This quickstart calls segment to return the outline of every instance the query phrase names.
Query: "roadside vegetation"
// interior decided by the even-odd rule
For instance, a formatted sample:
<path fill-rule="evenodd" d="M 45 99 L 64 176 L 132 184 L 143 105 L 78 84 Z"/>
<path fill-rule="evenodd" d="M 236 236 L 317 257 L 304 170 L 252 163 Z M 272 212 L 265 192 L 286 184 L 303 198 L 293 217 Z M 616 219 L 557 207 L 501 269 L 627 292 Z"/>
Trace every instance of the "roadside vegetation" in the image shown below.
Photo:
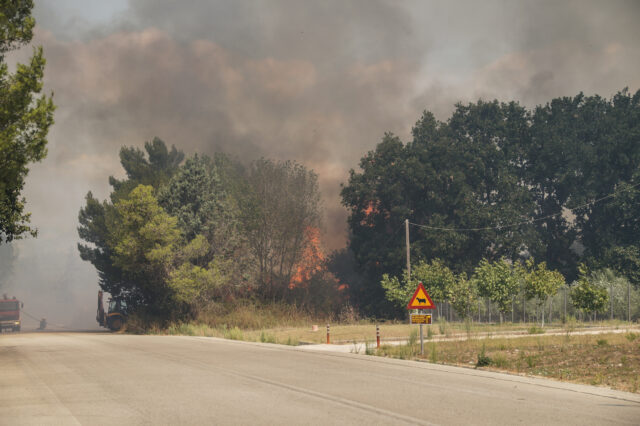
<path fill-rule="evenodd" d="M 560 336 L 530 336 L 513 339 L 500 338 L 486 339 L 477 339 L 443 342 L 425 342 L 425 354 L 420 356 L 420 346 L 415 336 L 405 345 L 397 346 L 383 345 L 375 354 L 382 356 L 404 359 L 418 359 L 430 362 L 476 368 L 549 378 L 565 381 L 595 385 L 636 393 L 640 393 L 640 331 L 636 330 L 623 333 L 609 333 L 593 335 L 573 335 L 569 332 Z"/>

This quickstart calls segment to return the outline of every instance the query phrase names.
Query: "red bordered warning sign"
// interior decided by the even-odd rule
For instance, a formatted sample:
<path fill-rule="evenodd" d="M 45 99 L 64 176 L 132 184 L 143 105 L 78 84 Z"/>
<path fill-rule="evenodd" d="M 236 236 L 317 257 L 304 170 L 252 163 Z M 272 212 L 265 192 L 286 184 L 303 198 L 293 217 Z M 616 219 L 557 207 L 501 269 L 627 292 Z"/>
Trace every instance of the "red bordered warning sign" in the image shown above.
<path fill-rule="evenodd" d="M 420 282 L 409 303 L 406 309 L 435 309 L 435 305 L 426 291 L 421 281 Z"/>

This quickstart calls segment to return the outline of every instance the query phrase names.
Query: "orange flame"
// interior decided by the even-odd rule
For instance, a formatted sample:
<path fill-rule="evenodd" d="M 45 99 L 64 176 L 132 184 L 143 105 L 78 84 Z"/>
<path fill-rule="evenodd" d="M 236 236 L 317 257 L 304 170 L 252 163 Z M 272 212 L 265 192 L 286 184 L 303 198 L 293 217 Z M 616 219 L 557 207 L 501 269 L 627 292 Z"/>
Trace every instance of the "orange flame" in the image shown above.
<path fill-rule="evenodd" d="M 367 226 L 371 227 L 374 225 L 368 222 L 368 221 L 371 215 L 374 214 L 378 214 L 379 212 L 377 206 L 377 202 L 370 201 L 365 209 L 363 209 L 364 217 L 364 218 L 360 223 L 361 226 Z"/>
<path fill-rule="evenodd" d="M 302 256 L 301 260 L 296 267 L 296 270 L 291 279 L 289 286 L 290 289 L 297 287 L 309 281 L 314 274 L 321 271 L 325 268 L 324 264 L 325 256 L 321 248 L 320 237 L 320 232 L 319 228 L 309 227 L 305 230 L 305 235 L 308 241 L 308 243 Z"/>

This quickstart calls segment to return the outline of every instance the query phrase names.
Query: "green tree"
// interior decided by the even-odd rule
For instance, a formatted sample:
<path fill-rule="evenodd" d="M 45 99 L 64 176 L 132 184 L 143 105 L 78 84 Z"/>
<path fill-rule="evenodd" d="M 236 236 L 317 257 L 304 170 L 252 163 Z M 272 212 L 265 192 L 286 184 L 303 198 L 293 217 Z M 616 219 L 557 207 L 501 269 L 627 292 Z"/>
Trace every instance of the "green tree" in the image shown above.
<path fill-rule="evenodd" d="M 640 245 L 629 245 L 627 246 L 613 246 L 606 250 L 603 256 L 603 264 L 612 266 L 611 267 L 631 281 L 637 289 L 640 289 Z"/>
<path fill-rule="evenodd" d="M 572 280 L 576 275 L 581 250 L 575 250 L 576 242 L 585 249 L 584 258 L 588 258 L 591 265 L 597 267 L 607 266 L 610 261 L 606 256 L 617 247 L 638 246 L 638 223 L 640 192 L 636 185 L 640 182 L 640 146 L 637 142 L 637 135 L 640 128 L 640 90 L 632 95 L 625 89 L 608 100 L 598 96 L 586 96 L 581 93 L 576 96 L 553 99 L 549 104 L 537 107 L 532 118 L 532 142 L 528 148 L 527 182 L 533 189 L 537 207 L 536 218 L 546 218 L 536 222 L 536 229 L 541 238 L 541 250 L 531 252 L 535 257 L 545 259 L 551 268 L 559 270 Z M 568 208 L 576 208 L 574 222 L 561 213 Z"/>
<path fill-rule="evenodd" d="M 436 305 L 439 318 L 442 312 L 440 304 L 446 300 L 450 289 L 456 281 L 456 278 L 452 271 L 439 259 L 435 259 L 428 263 L 423 261 L 418 262 L 412 269 L 412 280 L 414 284 L 413 289 L 414 292 L 418 281 L 422 282 L 431 298 Z"/>
<path fill-rule="evenodd" d="M 381 288 L 384 289 L 386 299 L 393 304 L 400 310 L 405 309 L 415 288 L 412 290 L 410 285 L 405 278 L 402 282 L 395 276 L 391 276 L 388 274 L 383 274 L 381 282 Z"/>
<path fill-rule="evenodd" d="M 122 146 L 119 155 L 121 164 L 126 172 L 127 178 L 123 180 L 116 179 L 112 176 L 109 177 L 109 182 L 113 189 L 111 196 L 111 200 L 114 204 L 120 197 L 127 197 L 130 191 L 139 185 L 150 185 L 157 191 L 162 185 L 166 184 L 177 170 L 184 158 L 184 153 L 177 150 L 174 145 L 169 150 L 164 142 L 160 139 L 156 137 L 150 142 L 145 142 L 144 146 L 146 153 L 138 148 Z"/>
<path fill-rule="evenodd" d="M 454 309 L 460 317 L 466 319 L 471 317 L 477 310 L 478 293 L 477 282 L 474 280 L 468 279 L 465 273 L 461 273 L 448 289 L 448 298 Z"/>
<path fill-rule="evenodd" d="M 372 298 L 364 303 L 377 313 L 385 307 L 375 303 L 380 297 L 380 277 L 385 273 L 399 277 L 404 264 L 404 241 L 401 231 L 405 218 L 418 225 L 411 228 L 411 255 L 423 259 L 440 258 L 456 272 L 471 272 L 482 258 L 493 261 L 503 257 L 512 261 L 528 256 L 545 261 L 550 269 L 559 271 L 569 279 L 576 278 L 578 260 L 586 261 L 593 267 L 612 266 L 637 283 L 640 224 L 640 145 L 636 142 L 640 127 L 640 91 L 631 94 L 625 89 L 608 100 L 596 95 L 557 98 L 528 112 L 516 103 L 482 102 L 458 106 L 446 122 L 438 122 L 431 113 L 425 112 L 413 129 L 413 139 L 405 144 L 392 134 L 385 134 L 381 144 L 361 158 L 358 171 L 352 170 L 341 192 L 342 201 L 349 211 L 349 247 L 368 287 L 359 292 Z M 567 213 L 567 209 L 574 209 L 575 216 Z"/>
<path fill-rule="evenodd" d="M 176 172 L 167 184 L 159 192 L 158 198 L 161 204 L 169 214 L 177 217 L 179 226 L 187 240 L 191 240 L 198 235 L 205 236 L 210 245 L 208 261 L 215 255 L 237 250 L 242 241 L 239 205 L 237 200 L 224 187 L 217 165 L 208 157 L 195 155 L 184 163 Z"/>
<path fill-rule="evenodd" d="M 589 271 L 584 265 L 580 265 L 579 270 L 580 274 L 576 285 L 571 289 L 570 294 L 572 302 L 576 308 L 581 310 L 587 315 L 592 313 L 594 314 L 605 309 L 608 302 L 608 294 L 606 288 L 595 283 L 589 279 Z"/>
<path fill-rule="evenodd" d="M 499 228 L 532 215 L 535 206 L 527 188 L 522 184 L 521 169 L 526 162 L 521 146 L 527 143 L 528 113 L 515 103 L 503 104 L 496 102 L 459 105 L 447 123 L 436 121 L 432 114 L 425 112 L 413 129 L 413 140 L 405 145 L 395 136 L 387 134 L 376 148 L 361 159 L 359 172 L 351 170 L 348 182 L 341 191 L 343 204 L 349 209 L 350 247 L 361 270 L 370 278 L 368 282 L 378 283 L 383 272 L 398 276 L 404 263 L 404 242 L 399 232 L 406 218 L 418 225 L 411 228 L 411 255 L 425 259 L 440 258 L 456 272 L 472 272 L 474 267 L 482 258 L 495 259 L 505 256 L 515 260 L 524 248 L 536 245 L 536 236 L 532 226 Z M 451 232 L 449 228 L 473 229 L 469 232 Z"/>
<path fill-rule="evenodd" d="M 449 294 L 449 289 L 454 286 L 456 282 L 456 278 L 452 271 L 439 259 L 435 259 L 429 263 L 422 261 L 418 262 L 412 269 L 412 274 L 410 282 L 407 278 L 407 274 L 405 269 L 401 282 L 397 277 L 392 277 L 385 273 L 381 281 L 381 286 L 385 291 L 385 296 L 387 300 L 394 304 L 400 309 L 405 309 L 417 287 L 418 283 L 422 282 L 427 292 L 440 312 L 438 304 L 443 302 Z"/>
<path fill-rule="evenodd" d="M 491 263 L 484 258 L 475 269 L 474 274 L 472 278 L 477 284 L 480 296 L 488 298 L 497 305 L 500 312 L 500 321 L 503 322 L 503 315 L 510 312 L 512 307 L 512 301 L 520 287 L 521 276 L 518 268 L 514 268 L 511 264 L 504 259 L 502 259 Z"/>
<path fill-rule="evenodd" d="M 127 176 L 127 180 L 120 180 L 110 177 L 109 181 L 113 188 L 109 201 L 98 201 L 90 191 L 85 198 L 86 202 L 85 206 L 80 209 L 78 233 L 83 243 L 78 243 L 78 248 L 81 258 L 93 264 L 99 274 L 99 284 L 101 289 L 109 293 L 114 297 L 128 300 L 131 305 L 143 303 L 145 299 L 144 295 L 139 291 L 139 287 L 113 260 L 116 255 L 110 236 L 109 224 L 114 223 L 117 213 L 114 206 L 119 200 L 128 198 L 131 190 L 141 184 L 146 185 L 152 185 L 157 192 L 160 185 L 169 181 L 177 169 L 184 156 L 182 152 L 178 151 L 173 146 L 170 151 L 160 139 L 154 138 L 152 142 L 145 143 L 146 158 L 142 151 L 133 147 L 123 147 L 120 151 L 120 160 Z"/>
<path fill-rule="evenodd" d="M 217 257 L 208 262 L 208 264 L 201 266 L 209 251 L 209 244 L 203 235 L 199 235 L 182 247 L 176 254 L 175 262 L 177 266 L 169 274 L 168 284 L 172 291 L 174 301 L 187 305 L 189 313 L 196 316 L 200 310 L 221 296 L 221 290 L 228 284 L 231 279 L 226 272 L 229 268 L 228 261 Z"/>
<path fill-rule="evenodd" d="M 524 283 L 525 295 L 528 299 L 532 298 L 536 298 L 538 309 L 542 310 L 541 325 L 544 328 L 544 303 L 551 297 L 555 296 L 559 288 L 565 285 L 565 280 L 563 275 L 557 271 L 548 270 L 545 262 L 535 265 L 534 261 L 530 259 L 526 264 L 528 270 L 524 273 Z"/>
<path fill-rule="evenodd" d="M 36 235 L 37 231 L 29 226 L 30 213 L 24 211 L 25 199 L 21 194 L 28 171 L 28 164 L 42 160 L 46 155 L 47 133 L 53 122 L 53 112 L 55 108 L 51 96 L 37 95 L 42 92 L 45 61 L 41 47 L 36 48 L 28 64 L 18 64 L 15 73 L 11 74 L 5 61 L 5 53 L 31 42 L 35 21 L 31 15 L 33 4 L 32 0 L 0 0 L 0 244 L 20 238 L 26 234 Z"/>
<path fill-rule="evenodd" d="M 114 203 L 114 214 L 109 217 L 107 224 L 109 246 L 113 248 L 112 257 L 113 265 L 121 270 L 125 281 L 132 287 L 129 292 L 140 295 L 143 303 L 156 307 L 162 306 L 166 302 L 169 295 L 166 284 L 174 259 L 174 254 L 180 242 L 180 232 L 177 226 L 177 219 L 167 214 L 159 205 L 153 194 L 153 187 L 145 185 L 139 185 L 130 192 L 129 196 Z"/>

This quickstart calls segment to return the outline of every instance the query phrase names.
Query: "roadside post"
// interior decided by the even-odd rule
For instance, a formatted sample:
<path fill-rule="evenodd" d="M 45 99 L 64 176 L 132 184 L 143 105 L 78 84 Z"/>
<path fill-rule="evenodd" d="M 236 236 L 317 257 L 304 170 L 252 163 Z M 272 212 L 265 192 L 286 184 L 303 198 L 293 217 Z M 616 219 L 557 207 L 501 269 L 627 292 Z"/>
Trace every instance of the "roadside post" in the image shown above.
<path fill-rule="evenodd" d="M 376 325 L 376 333 L 377 349 L 381 348 L 380 347 L 380 332 L 379 325 Z"/>
<path fill-rule="evenodd" d="M 326 340 L 326 344 L 330 344 L 330 324 L 327 324 L 326 331 L 327 329 Z"/>
<path fill-rule="evenodd" d="M 431 324 L 432 314 L 426 314 L 426 309 L 435 309 L 435 305 L 428 294 L 422 282 L 420 282 L 411 299 L 407 307 L 408 310 L 418 309 L 418 314 L 410 314 L 411 320 L 411 324 L 419 324 L 420 330 L 420 339 L 421 355 L 424 355 L 424 345 L 423 324 Z"/>

